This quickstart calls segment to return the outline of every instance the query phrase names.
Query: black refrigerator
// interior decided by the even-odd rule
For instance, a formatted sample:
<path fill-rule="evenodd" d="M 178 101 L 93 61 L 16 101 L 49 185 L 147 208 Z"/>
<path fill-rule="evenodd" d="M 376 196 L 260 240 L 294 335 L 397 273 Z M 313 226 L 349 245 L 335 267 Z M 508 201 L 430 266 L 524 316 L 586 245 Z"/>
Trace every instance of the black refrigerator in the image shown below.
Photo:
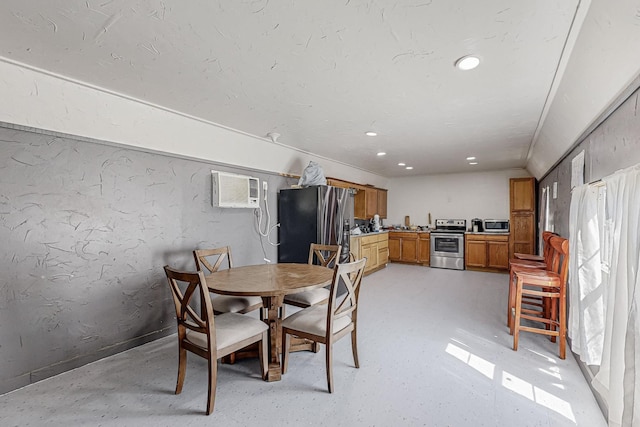
<path fill-rule="evenodd" d="M 278 263 L 307 263 L 310 244 L 314 243 L 331 245 L 342 244 L 343 248 L 339 261 L 344 262 L 344 253 L 348 259 L 349 252 L 347 235 L 347 241 L 343 243 L 343 233 L 345 221 L 349 222 L 348 229 L 353 224 L 353 198 L 349 189 L 328 186 L 312 186 L 304 188 L 280 190 L 278 198 L 278 210 L 279 234 Z"/>

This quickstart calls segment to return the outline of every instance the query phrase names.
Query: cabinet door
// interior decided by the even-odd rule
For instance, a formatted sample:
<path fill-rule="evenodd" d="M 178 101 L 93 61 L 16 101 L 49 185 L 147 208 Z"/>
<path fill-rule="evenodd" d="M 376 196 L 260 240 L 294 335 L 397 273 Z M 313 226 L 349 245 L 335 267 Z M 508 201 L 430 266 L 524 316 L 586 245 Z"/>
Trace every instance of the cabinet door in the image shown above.
<path fill-rule="evenodd" d="M 361 238 L 351 238 L 350 241 L 350 253 L 354 256 L 356 260 L 358 260 L 362 258 L 361 253 L 361 248 L 360 246 Z"/>
<path fill-rule="evenodd" d="M 418 258 L 418 250 L 417 245 L 418 241 L 417 236 L 414 238 L 403 238 L 401 244 L 401 260 L 407 262 L 417 262 Z"/>
<path fill-rule="evenodd" d="M 379 237 L 378 244 L 378 261 L 379 265 L 386 264 L 388 263 L 389 255 L 388 239 L 388 235 L 384 234 Z"/>
<path fill-rule="evenodd" d="M 486 242 L 482 240 L 467 240 L 465 250 L 466 266 L 473 267 L 478 267 L 483 268 L 487 266 L 487 255 Z"/>
<path fill-rule="evenodd" d="M 378 213 L 378 190 L 374 188 L 365 188 L 366 210 L 366 218 L 371 218 Z"/>
<path fill-rule="evenodd" d="M 378 265 L 383 265 L 388 263 L 389 255 L 389 249 L 386 245 L 385 247 L 379 247 L 378 250 Z"/>
<path fill-rule="evenodd" d="M 377 212 L 381 219 L 386 219 L 387 217 L 387 190 L 379 189 L 378 188 L 377 199 L 377 203 L 378 207 Z"/>
<path fill-rule="evenodd" d="M 510 208 L 511 212 L 523 211 L 528 212 L 533 212 L 535 209 L 535 178 L 531 177 L 532 178 L 516 178 L 510 179 Z"/>
<path fill-rule="evenodd" d="M 388 243 L 388 252 L 389 260 L 394 261 L 400 261 L 401 257 L 401 237 L 395 237 L 390 233 Z"/>
<path fill-rule="evenodd" d="M 509 247 L 507 241 L 487 241 L 487 266 L 491 268 L 504 269 L 509 269 Z"/>
<path fill-rule="evenodd" d="M 362 247 L 362 257 L 366 257 L 365 272 L 369 271 L 376 266 L 377 262 L 377 245 L 371 244 L 363 244 Z M 375 250 L 373 249 L 375 245 Z"/>
<path fill-rule="evenodd" d="M 512 253 L 516 253 L 535 254 L 535 224 L 534 213 L 530 213 L 522 213 L 512 214 L 510 228 L 511 226 L 511 237 L 513 246 Z"/>
<path fill-rule="evenodd" d="M 423 235 L 425 234 L 419 234 L 418 250 L 418 262 L 424 264 L 430 264 L 430 234 Z"/>

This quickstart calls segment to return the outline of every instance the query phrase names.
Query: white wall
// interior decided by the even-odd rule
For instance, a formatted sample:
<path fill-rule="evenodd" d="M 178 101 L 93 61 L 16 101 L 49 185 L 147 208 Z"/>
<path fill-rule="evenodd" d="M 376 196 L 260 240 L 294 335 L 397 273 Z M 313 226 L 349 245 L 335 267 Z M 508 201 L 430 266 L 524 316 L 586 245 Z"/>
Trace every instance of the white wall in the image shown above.
<path fill-rule="evenodd" d="M 98 88 L 8 61 L 0 56 L 0 117 L 0 121 L 107 141 L 125 144 L 154 151 L 159 151 L 271 172 L 300 175 L 311 159 L 323 167 L 326 176 L 385 187 L 388 179 L 378 175 L 286 146 L 274 143 L 266 138 L 258 137 L 237 131 L 203 120 L 113 93 L 109 93 Z"/>
<path fill-rule="evenodd" d="M 546 111 L 530 154 L 527 168 L 539 179 L 575 144 L 586 130 L 591 127 L 595 120 L 608 109 L 640 74 L 640 50 L 637 46 L 640 39 L 640 23 L 637 0 L 592 0 L 584 5 L 589 7 L 586 16 L 572 50 L 564 73 L 550 105 Z"/>
<path fill-rule="evenodd" d="M 504 219 L 509 219 L 509 178 L 524 177 L 531 176 L 525 169 L 511 169 L 499 171 L 455 174 L 430 175 L 415 177 L 394 178 L 389 181 L 388 203 L 388 217 L 384 225 L 399 224 L 404 225 L 404 216 L 409 215 L 413 224 L 418 225 L 427 225 L 428 212 L 431 212 L 432 226 L 436 219 L 467 219 L 469 227 L 469 221 L 476 217 L 485 219 L 489 218 Z"/>

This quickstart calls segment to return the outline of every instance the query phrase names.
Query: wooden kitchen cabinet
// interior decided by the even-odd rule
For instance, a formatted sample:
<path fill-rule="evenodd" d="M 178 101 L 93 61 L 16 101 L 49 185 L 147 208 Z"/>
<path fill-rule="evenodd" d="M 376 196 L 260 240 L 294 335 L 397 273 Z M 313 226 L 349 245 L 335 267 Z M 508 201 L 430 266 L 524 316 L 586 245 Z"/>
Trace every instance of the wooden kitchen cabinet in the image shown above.
<path fill-rule="evenodd" d="M 391 231 L 389 234 L 389 261 L 426 265 L 430 266 L 430 233 L 406 232 L 401 232 Z"/>
<path fill-rule="evenodd" d="M 385 267 L 389 259 L 389 250 L 388 233 L 373 233 L 368 235 L 356 236 L 351 236 L 350 241 L 350 249 L 356 259 L 367 258 L 364 274 L 366 275 Z"/>
<path fill-rule="evenodd" d="M 509 270 L 509 251 L 508 238 L 503 241 L 487 241 L 487 267 L 492 268 L 504 270 Z"/>
<path fill-rule="evenodd" d="M 509 235 L 466 234 L 465 239 L 465 265 L 467 269 L 490 270 L 509 270 Z"/>
<path fill-rule="evenodd" d="M 529 178 L 514 178 L 510 179 L 510 234 L 511 238 L 509 242 L 509 257 L 516 253 L 535 254 L 536 250 L 535 238 L 536 236 L 536 227 L 535 178 L 531 177 Z"/>
<path fill-rule="evenodd" d="M 425 265 L 430 265 L 430 233 L 418 233 L 418 263 Z"/>
<path fill-rule="evenodd" d="M 467 236 L 465 248 L 465 265 L 467 269 L 472 268 L 486 268 L 487 264 L 487 254 L 486 241 L 482 239 L 475 240 L 475 235 L 472 239 L 471 236 Z"/>
<path fill-rule="evenodd" d="M 381 219 L 386 219 L 387 217 L 387 190 L 383 189 L 377 189 L 377 212 Z"/>
<path fill-rule="evenodd" d="M 357 189 L 358 191 L 354 198 L 354 217 L 358 219 L 371 219 L 376 213 L 383 219 L 387 218 L 387 190 L 372 187 L 358 186 Z"/>

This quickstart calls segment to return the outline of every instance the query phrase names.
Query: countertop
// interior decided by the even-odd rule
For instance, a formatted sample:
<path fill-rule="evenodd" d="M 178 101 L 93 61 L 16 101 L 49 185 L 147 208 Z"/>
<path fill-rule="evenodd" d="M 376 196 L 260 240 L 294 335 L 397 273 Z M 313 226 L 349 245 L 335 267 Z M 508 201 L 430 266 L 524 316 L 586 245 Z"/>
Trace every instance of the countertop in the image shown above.
<path fill-rule="evenodd" d="M 395 229 L 397 230 L 389 230 L 389 232 L 410 233 L 429 233 L 434 230 L 399 230 Z"/>
<path fill-rule="evenodd" d="M 387 234 L 388 232 L 388 230 L 381 230 L 383 231 L 365 233 L 357 234 L 350 234 L 351 239 L 352 238 L 355 238 L 367 236 L 383 234 Z"/>
<path fill-rule="evenodd" d="M 470 231 L 464 233 L 467 235 L 485 235 L 504 236 L 509 236 L 510 233 L 508 232 L 468 232 Z"/>

